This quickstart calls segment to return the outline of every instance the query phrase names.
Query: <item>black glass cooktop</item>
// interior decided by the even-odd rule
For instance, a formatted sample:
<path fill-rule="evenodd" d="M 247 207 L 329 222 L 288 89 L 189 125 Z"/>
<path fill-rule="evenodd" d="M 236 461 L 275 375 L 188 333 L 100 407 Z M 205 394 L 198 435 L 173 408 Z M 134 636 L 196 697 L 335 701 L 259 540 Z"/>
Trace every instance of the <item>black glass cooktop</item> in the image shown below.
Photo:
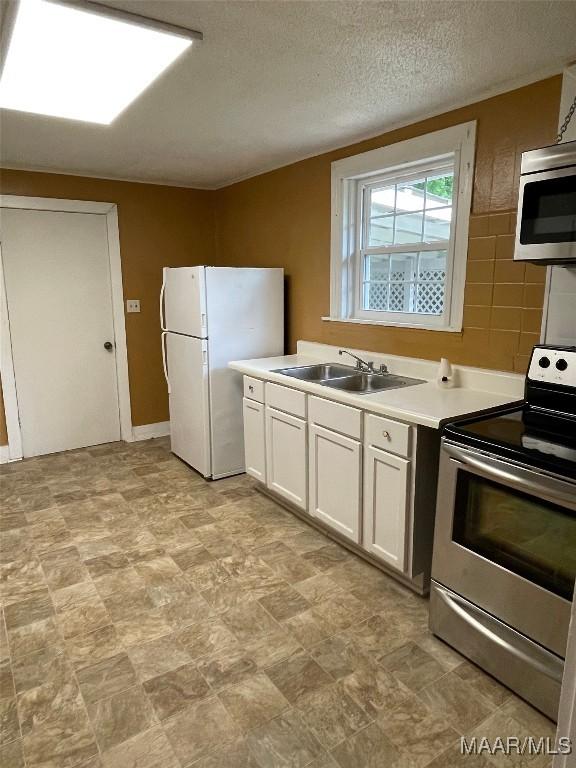
<path fill-rule="evenodd" d="M 512 460 L 561 475 L 576 479 L 576 419 L 537 413 L 526 407 L 482 418 L 445 425 L 443 434 L 446 438 Z"/>

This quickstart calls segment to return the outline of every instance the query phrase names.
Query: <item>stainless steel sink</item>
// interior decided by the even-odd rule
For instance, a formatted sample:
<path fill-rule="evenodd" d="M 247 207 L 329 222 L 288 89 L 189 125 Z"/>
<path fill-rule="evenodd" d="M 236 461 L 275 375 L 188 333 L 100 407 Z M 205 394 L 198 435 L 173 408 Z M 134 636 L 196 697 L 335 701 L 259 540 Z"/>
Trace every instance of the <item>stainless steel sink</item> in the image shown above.
<path fill-rule="evenodd" d="M 306 366 L 278 369 L 272 372 L 279 373 L 294 378 L 320 384 L 320 385 L 351 392 L 358 394 L 368 394 L 390 389 L 400 388 L 425 383 L 425 380 L 403 377 L 390 374 L 364 373 L 351 366 L 327 363 Z"/>
<path fill-rule="evenodd" d="M 295 367 L 275 370 L 274 373 L 279 373 L 297 379 L 321 383 L 325 381 L 352 375 L 356 374 L 356 369 L 351 366 L 327 363 L 305 366 Z"/>
<path fill-rule="evenodd" d="M 407 377 L 402 377 L 390 374 L 356 373 L 353 375 L 327 381 L 319 382 L 325 386 L 358 394 L 369 394 L 385 390 L 407 387 L 425 383 L 425 380 L 416 379 Z"/>

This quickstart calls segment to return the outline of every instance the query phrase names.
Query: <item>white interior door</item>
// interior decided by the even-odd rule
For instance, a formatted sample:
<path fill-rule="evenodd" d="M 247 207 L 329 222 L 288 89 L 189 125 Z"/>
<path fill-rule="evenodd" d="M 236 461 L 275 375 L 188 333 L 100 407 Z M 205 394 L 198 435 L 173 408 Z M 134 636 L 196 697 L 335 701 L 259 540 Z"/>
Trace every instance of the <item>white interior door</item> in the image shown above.
<path fill-rule="evenodd" d="M 105 215 L 16 209 L 1 209 L 2 256 L 23 451 L 25 457 L 33 456 L 120 440 L 120 427 L 107 230 Z"/>
<path fill-rule="evenodd" d="M 170 431 L 172 452 L 206 477 L 211 476 L 210 447 L 210 425 L 207 341 L 174 333 L 166 333 L 165 337 L 167 368 L 169 384 Z"/>

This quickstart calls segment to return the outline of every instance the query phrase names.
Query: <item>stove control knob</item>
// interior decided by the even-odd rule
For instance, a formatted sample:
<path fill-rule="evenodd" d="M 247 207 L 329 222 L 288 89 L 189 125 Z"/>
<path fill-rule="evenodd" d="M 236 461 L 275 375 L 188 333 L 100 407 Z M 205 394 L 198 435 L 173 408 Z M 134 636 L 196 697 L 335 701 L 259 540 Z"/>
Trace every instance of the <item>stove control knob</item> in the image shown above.
<path fill-rule="evenodd" d="M 556 366 L 557 370 L 562 371 L 562 372 L 566 370 L 568 366 L 568 364 L 566 360 L 562 358 L 558 360 L 557 359 Z"/>
<path fill-rule="evenodd" d="M 539 366 L 542 368 L 547 368 L 550 366 L 550 362 L 549 358 L 544 356 L 539 359 Z"/>

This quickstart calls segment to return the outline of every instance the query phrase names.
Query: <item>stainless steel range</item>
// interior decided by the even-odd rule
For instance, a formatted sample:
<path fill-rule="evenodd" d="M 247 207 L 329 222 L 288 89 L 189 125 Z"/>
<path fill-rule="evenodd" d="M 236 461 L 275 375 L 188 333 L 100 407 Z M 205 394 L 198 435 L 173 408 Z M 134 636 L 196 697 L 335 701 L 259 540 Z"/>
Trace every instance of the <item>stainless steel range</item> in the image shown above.
<path fill-rule="evenodd" d="M 446 426 L 443 433 L 432 572 L 430 625 L 433 632 L 549 716 L 556 720 L 576 570 L 576 347 L 537 346 L 533 351 L 526 380 L 524 407 Z"/>

